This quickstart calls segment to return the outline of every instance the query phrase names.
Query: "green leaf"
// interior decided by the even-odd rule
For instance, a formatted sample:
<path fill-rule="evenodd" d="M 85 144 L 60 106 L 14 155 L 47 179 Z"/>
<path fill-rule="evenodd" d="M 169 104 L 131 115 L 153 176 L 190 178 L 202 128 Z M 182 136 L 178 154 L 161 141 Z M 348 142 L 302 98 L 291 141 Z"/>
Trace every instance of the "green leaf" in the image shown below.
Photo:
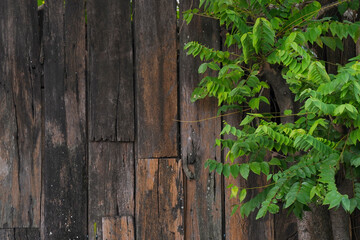
<path fill-rule="evenodd" d="M 257 220 L 265 216 L 268 210 L 269 209 L 265 206 L 262 206 L 259 210 L 256 216 L 256 220 Z"/>
<path fill-rule="evenodd" d="M 270 204 L 269 209 L 268 207 L 268 211 L 272 214 L 275 214 L 279 212 L 279 208 L 280 209 L 278 205 L 274 204 Z"/>
<path fill-rule="evenodd" d="M 231 175 L 235 178 L 237 178 L 240 172 L 240 169 L 238 165 L 236 164 L 234 164 L 230 166 L 230 171 Z"/>
<path fill-rule="evenodd" d="M 245 188 L 241 190 L 243 191 L 240 192 L 240 196 L 239 197 L 241 203 L 245 198 L 247 194 L 247 192 Z"/>
<path fill-rule="evenodd" d="M 260 100 L 259 98 L 252 98 L 249 102 L 248 104 L 250 108 L 259 110 L 259 106 Z"/>
<path fill-rule="evenodd" d="M 308 75 L 308 80 L 309 80 L 314 83 L 319 85 L 319 84 L 327 82 L 331 81 L 330 80 L 330 78 L 327 73 L 325 68 L 320 62 L 316 61 L 317 62 L 314 62 L 310 65 Z"/>
<path fill-rule="evenodd" d="M 334 52 L 336 48 L 336 42 L 334 38 L 332 37 L 321 37 L 321 39 L 325 45 L 332 49 Z"/>
<path fill-rule="evenodd" d="M 238 190 L 239 190 L 237 186 L 233 186 L 231 189 L 231 192 L 230 199 L 233 198 L 237 198 Z"/>
<path fill-rule="evenodd" d="M 209 64 L 205 63 L 203 63 L 199 66 L 198 71 L 199 74 L 205 73 L 206 69 L 207 71 L 207 65 Z"/>
<path fill-rule="evenodd" d="M 240 124 L 240 126 L 243 126 L 248 124 L 253 121 L 253 119 L 256 117 L 247 115 L 242 121 Z"/>
<path fill-rule="evenodd" d="M 286 115 L 287 116 L 292 114 L 292 110 L 290 109 L 288 109 L 284 111 L 284 115 Z"/>
<path fill-rule="evenodd" d="M 224 176 L 228 178 L 230 176 L 231 168 L 229 164 L 225 164 L 224 163 L 222 172 Z"/>
<path fill-rule="evenodd" d="M 223 164 L 222 163 L 218 163 L 216 168 L 216 172 L 220 175 L 221 175 L 223 168 Z"/>
<path fill-rule="evenodd" d="M 233 216 L 236 212 L 239 207 L 239 206 L 237 203 L 232 209 L 231 215 L 229 216 Z"/>
<path fill-rule="evenodd" d="M 348 4 L 349 3 L 345 2 L 343 3 L 338 6 L 338 10 L 341 15 L 343 15 L 347 9 L 348 8 Z"/>
<path fill-rule="evenodd" d="M 280 160 L 276 158 L 272 158 L 269 162 L 269 165 L 272 165 L 281 166 L 281 161 Z"/>
<path fill-rule="evenodd" d="M 359 0 L 353 0 L 349 2 L 349 8 L 356 11 L 359 9 L 359 4 L 360 6 Z"/>
<path fill-rule="evenodd" d="M 242 177 L 247 180 L 249 175 L 250 169 L 250 168 L 248 164 L 242 164 L 239 166 L 239 170 Z"/>
<path fill-rule="evenodd" d="M 259 17 L 261 18 L 257 18 L 253 28 L 253 46 L 255 50 L 256 53 L 259 54 L 260 50 L 264 53 L 265 53 L 269 52 L 271 48 L 274 44 L 275 33 L 270 23 L 267 19 L 263 18 Z"/>
<path fill-rule="evenodd" d="M 251 164 L 250 162 L 250 166 L 251 172 L 252 170 L 255 174 L 260 175 L 261 170 L 261 166 L 259 162 L 252 162 Z"/>
<path fill-rule="evenodd" d="M 261 167 L 261 171 L 266 175 L 269 175 L 270 171 L 269 164 L 266 162 L 262 162 L 260 163 Z"/>
<path fill-rule="evenodd" d="M 360 166 L 360 157 L 355 158 L 350 160 L 351 165 L 356 167 Z"/>
<path fill-rule="evenodd" d="M 351 204 L 350 199 L 346 198 L 348 197 L 343 197 L 341 202 L 344 209 L 348 212 L 350 212 L 350 210 Z"/>

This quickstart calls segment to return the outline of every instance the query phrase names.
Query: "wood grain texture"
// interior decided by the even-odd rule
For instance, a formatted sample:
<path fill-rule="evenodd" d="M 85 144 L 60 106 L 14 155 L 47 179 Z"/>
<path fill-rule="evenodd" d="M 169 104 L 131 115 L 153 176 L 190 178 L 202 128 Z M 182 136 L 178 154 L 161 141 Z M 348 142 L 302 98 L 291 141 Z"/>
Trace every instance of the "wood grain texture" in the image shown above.
<path fill-rule="evenodd" d="M 160 0 L 139 0 L 135 2 L 134 28 L 136 79 L 136 99 L 137 103 L 136 107 L 137 121 L 137 150 L 138 158 L 142 158 L 177 157 L 177 148 L 178 126 L 174 119 L 177 119 L 177 52 L 176 39 L 177 35 L 176 28 L 176 1 Z"/>
<path fill-rule="evenodd" d="M 0 239 L 3 240 L 40 240 L 40 232 L 38 228 L 11 228 L 9 229 L 0 229 Z"/>
<path fill-rule="evenodd" d="M 40 51 L 39 43 L 36 2 L 24 0 L 2 0 L 0 6 L 0 108 L 0 228 L 29 227 L 38 227 L 40 223 L 40 201 L 41 179 L 40 167 L 41 163 L 41 132 L 40 128 L 41 114 L 41 96 L 39 55 Z"/>
<path fill-rule="evenodd" d="M 220 176 L 210 172 L 204 168 L 204 164 L 207 159 L 213 159 L 221 161 L 221 156 L 220 149 L 214 147 L 215 140 L 219 135 L 221 127 L 221 119 L 217 118 L 210 120 L 193 123 L 181 123 L 181 157 L 185 164 L 194 174 L 194 179 L 186 181 L 186 204 L 185 235 L 186 239 L 222 239 L 222 180 Z M 180 119 L 185 121 L 188 120 L 198 120 L 216 116 L 217 112 L 217 102 L 213 99 L 207 99 L 201 100 L 195 103 L 191 103 L 190 98 L 192 91 L 198 84 L 203 76 L 197 74 L 197 69 L 200 64 L 199 60 L 187 55 L 181 47 L 180 52 Z M 192 41 L 198 41 L 212 48 L 219 49 L 220 45 L 220 39 L 219 30 L 217 22 L 206 18 L 194 17 L 190 25 L 180 23 L 180 46 L 184 46 L 185 43 Z M 180 13 L 186 10 L 193 6 L 197 6 L 198 1 L 186 0 L 180 2 Z M 183 19 L 181 15 L 179 19 Z"/>
<path fill-rule="evenodd" d="M 89 0 L 87 3 L 89 66 L 88 76 L 89 82 L 89 139 L 96 141 L 104 140 L 115 141 L 134 141 L 134 110 L 133 75 L 133 59 L 130 0 L 109 0 L 105 1 Z"/>
<path fill-rule="evenodd" d="M 134 160 L 133 143 L 102 142 L 95 142 L 89 144 L 89 230 L 89 239 L 95 239 L 94 224 L 98 227 L 96 231 L 99 239 L 102 239 L 102 217 L 111 216 L 127 215 L 134 216 Z"/>
<path fill-rule="evenodd" d="M 103 240 L 135 240 L 135 231 L 134 226 L 133 217 L 129 216 L 124 216 L 120 217 L 103 217 L 102 220 L 102 224 Z"/>
<path fill-rule="evenodd" d="M 0 239 L 3 240 L 14 240 L 15 236 L 15 232 L 14 229 L 0 229 Z"/>
<path fill-rule="evenodd" d="M 40 240 L 40 232 L 38 228 L 15 228 L 14 231 L 14 240 Z M 2 239 L 1 237 L 0 239 Z"/>
<path fill-rule="evenodd" d="M 181 162 L 174 159 L 139 159 L 136 165 L 136 184 L 137 188 L 136 195 L 136 235 L 137 239 L 161 239 L 165 240 L 180 239 L 184 239 L 183 214 L 183 182 Z"/>
<path fill-rule="evenodd" d="M 87 216 L 87 195 L 86 172 L 86 151 L 85 78 L 85 35 L 84 0 L 70 0 L 65 2 L 60 0 L 46 2 L 44 26 L 44 102 L 45 134 L 44 159 L 42 167 L 43 183 L 42 226 L 41 231 L 42 239 L 86 239 L 87 231 L 87 225 L 85 220 Z"/>

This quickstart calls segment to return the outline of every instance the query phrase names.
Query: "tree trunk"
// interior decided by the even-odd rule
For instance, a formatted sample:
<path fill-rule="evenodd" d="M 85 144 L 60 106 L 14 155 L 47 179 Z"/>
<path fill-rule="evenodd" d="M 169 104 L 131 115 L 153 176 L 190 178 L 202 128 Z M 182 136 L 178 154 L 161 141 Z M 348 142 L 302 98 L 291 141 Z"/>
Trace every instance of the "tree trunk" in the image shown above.
<path fill-rule="evenodd" d="M 328 240 L 332 239 L 333 234 L 332 225 L 329 212 L 325 206 L 316 206 L 315 204 L 311 206 L 311 211 L 304 213 L 303 218 L 297 220 L 298 232 L 298 240 Z M 268 64 L 265 64 L 263 68 L 263 76 L 273 89 L 277 104 L 280 110 L 281 115 L 283 115 L 284 111 L 288 109 L 296 111 L 298 107 L 294 104 L 294 98 L 285 80 L 281 75 L 280 70 L 274 68 Z M 344 227 L 339 224 L 335 228 L 339 230 L 334 232 L 334 236 L 345 236 L 345 238 L 334 238 L 337 239 L 348 239 L 346 234 L 340 231 Z M 294 117 L 292 116 L 280 119 L 282 124 L 294 122 Z M 335 214 L 340 214 L 337 210 Z M 341 222 L 337 221 L 333 220 L 336 222 Z"/>
<path fill-rule="evenodd" d="M 328 240 L 333 239 L 332 230 L 329 213 L 326 206 L 322 206 L 312 205 L 311 207 L 312 211 L 306 212 L 303 214 L 303 218 L 297 220 L 298 226 L 298 240 Z"/>

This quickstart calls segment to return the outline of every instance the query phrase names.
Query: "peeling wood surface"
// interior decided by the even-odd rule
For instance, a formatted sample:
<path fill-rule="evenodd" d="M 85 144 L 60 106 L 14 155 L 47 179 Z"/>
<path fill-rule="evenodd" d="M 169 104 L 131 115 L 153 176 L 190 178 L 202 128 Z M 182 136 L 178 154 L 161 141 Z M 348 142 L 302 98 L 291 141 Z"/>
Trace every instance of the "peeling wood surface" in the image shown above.
<path fill-rule="evenodd" d="M 134 162 L 133 143 L 95 142 L 89 144 L 89 228 L 89 239 L 95 239 L 94 228 L 94 224 L 96 223 L 97 229 L 96 231 L 99 239 L 102 239 L 102 217 L 111 216 L 127 215 L 134 216 Z"/>
<path fill-rule="evenodd" d="M 41 148 L 41 135 L 40 131 L 41 111 L 41 101 L 39 53 L 38 27 L 36 5 L 35 1 L 19 0 L 2 0 L 0 4 L 0 104 L 0 211 L 0 228 L 29 227 L 38 227 L 40 223 L 40 194 L 41 184 L 40 180 Z"/>
<path fill-rule="evenodd" d="M 204 168 L 204 164 L 207 159 L 214 159 L 221 162 L 221 156 L 220 149 L 214 147 L 215 140 L 219 135 L 221 128 L 221 118 L 216 119 L 208 120 L 195 123 L 181 123 L 181 157 L 185 164 L 194 174 L 193 180 L 187 178 L 186 183 L 186 198 L 185 202 L 186 206 L 185 235 L 186 239 L 222 239 L 222 230 L 223 226 L 222 215 L 222 181 L 221 176 L 210 172 Z M 190 97 L 193 90 L 201 80 L 201 76 L 197 74 L 197 69 L 200 64 L 199 60 L 189 56 L 181 49 L 180 52 L 180 116 L 181 120 L 198 120 L 216 116 L 217 112 L 217 102 L 212 99 L 207 98 L 194 103 L 190 103 Z M 216 49 L 220 48 L 220 40 L 219 29 L 217 23 L 211 19 L 194 17 L 190 25 L 180 24 L 182 26 L 180 34 L 180 47 L 190 41 L 198 41 Z M 185 0 L 181 6 L 180 11 L 181 13 L 190 7 L 192 0 Z M 197 5 L 196 0 L 193 6 Z"/>
<path fill-rule="evenodd" d="M 45 143 L 43 167 L 42 171 L 43 179 L 42 239 L 85 239 L 87 232 L 87 225 L 85 220 L 87 217 L 87 195 L 86 174 L 86 140 L 85 131 L 86 127 L 85 104 L 85 34 L 84 1 L 66 1 L 65 6 L 63 0 L 48 1 L 45 8 L 44 33 L 44 71 Z"/>
<path fill-rule="evenodd" d="M 134 2 L 134 32 L 136 79 L 136 99 L 137 103 L 136 107 L 137 121 L 137 150 L 138 158 L 176 157 L 178 154 L 177 150 L 178 124 L 173 120 L 177 118 L 177 55 L 176 8 L 176 1 L 160 0 L 139 0 Z"/>
<path fill-rule="evenodd" d="M 102 220 L 102 224 L 103 240 L 135 240 L 135 233 L 134 226 L 133 217 L 129 216 L 124 216 L 120 217 L 103 217 Z"/>
<path fill-rule="evenodd" d="M 113 141 L 134 141 L 134 104 L 133 81 L 133 58 L 130 3 L 130 0 L 112 0 L 106 1 L 88 0 L 87 5 L 89 64 L 89 108 L 89 139 L 96 141 L 104 140 Z"/>
<path fill-rule="evenodd" d="M 174 159 L 139 159 L 136 164 L 136 184 L 137 188 L 136 195 L 136 235 L 137 239 L 159 239 L 170 240 L 174 239 L 179 240 L 184 239 L 183 212 L 183 179 L 181 162 Z"/>

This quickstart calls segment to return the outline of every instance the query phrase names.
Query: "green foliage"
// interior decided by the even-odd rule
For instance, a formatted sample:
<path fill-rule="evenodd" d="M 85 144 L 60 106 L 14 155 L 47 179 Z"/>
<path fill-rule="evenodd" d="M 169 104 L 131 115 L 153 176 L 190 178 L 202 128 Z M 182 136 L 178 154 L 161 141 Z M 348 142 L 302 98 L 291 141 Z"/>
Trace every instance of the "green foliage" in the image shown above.
<path fill-rule="evenodd" d="M 239 198 L 239 204 L 234 206 L 232 214 L 239 209 L 242 216 L 246 216 L 258 209 L 256 218 L 264 217 L 268 212 L 275 214 L 283 207 L 300 218 L 310 203 L 327 205 L 331 208 L 343 207 L 349 213 L 360 207 L 360 116 L 357 109 L 360 109 L 360 56 L 348 60 L 347 64 L 338 66 L 336 73 L 329 73 L 325 62 L 319 59 L 314 49 L 326 47 L 343 50 L 343 39 L 350 38 L 356 42 L 360 35 L 360 22 L 340 21 L 334 17 L 326 17 L 327 6 L 322 6 L 318 1 L 291 0 L 287 1 L 265 0 L 201 0 L 199 9 L 190 9 L 184 13 L 185 20 L 189 23 L 194 15 L 217 18 L 221 26 L 228 30 L 224 42 L 226 49 L 238 49 L 241 54 L 226 50 L 215 50 L 196 42 L 189 42 L 185 47 L 187 54 L 200 58 L 204 63 L 200 65 L 198 72 L 205 75 L 193 93 L 191 100 L 194 101 L 208 97 L 218 98 L 219 112 L 250 107 L 240 126 L 231 126 L 225 122 L 221 135 L 233 135 L 235 139 L 216 139 L 216 146 L 229 150 L 224 163 L 209 159 L 204 166 L 227 177 L 248 179 L 250 173 L 267 176 L 268 184 L 257 187 L 263 190 L 244 204 L 248 189 L 233 185 L 228 186 L 231 192 L 231 198 Z M 294 113 L 290 110 L 283 110 L 284 115 L 295 117 L 296 121 L 289 123 L 281 123 L 275 119 L 280 116 L 270 113 L 258 113 L 261 103 L 270 104 L 269 99 L 262 95 L 269 86 L 265 66 L 282 76 L 300 106 L 299 111 Z M 339 192 L 335 179 L 338 169 L 344 169 L 347 178 L 354 182 L 354 198 Z M 359 0 L 333 2 L 341 15 L 349 9 L 357 12 L 359 8 Z M 240 164 L 235 159 L 248 155 L 247 161 Z M 273 153 L 272 157 L 265 157 L 267 152 Z"/>
<path fill-rule="evenodd" d="M 38 7 L 39 6 L 40 6 L 45 3 L 45 0 L 37 0 Z"/>

